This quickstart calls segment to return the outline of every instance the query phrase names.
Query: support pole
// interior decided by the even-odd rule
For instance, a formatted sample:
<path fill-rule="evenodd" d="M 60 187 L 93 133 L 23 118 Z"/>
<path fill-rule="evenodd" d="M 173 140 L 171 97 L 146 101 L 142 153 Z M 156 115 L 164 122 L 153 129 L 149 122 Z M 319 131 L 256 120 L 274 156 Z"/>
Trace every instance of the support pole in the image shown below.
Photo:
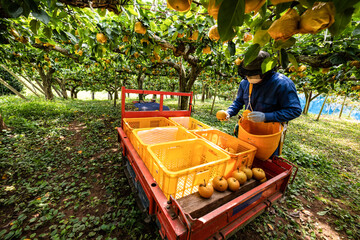
<path fill-rule="evenodd" d="M 317 117 L 316 121 L 318 121 L 320 117 L 326 102 L 329 95 L 328 93 L 325 98 L 319 113 Z"/>
<path fill-rule="evenodd" d="M 40 97 L 36 92 L 32 90 L 30 86 L 29 86 L 21 79 L 14 73 L 4 65 L 2 64 L 0 64 L 0 66 L 6 70 L 8 72 L 20 82 L 32 92 L 38 97 Z"/>
<path fill-rule="evenodd" d="M 26 98 L 15 89 L 0 77 L 0 82 L 3 84 L 14 93 L 18 96 L 22 98 L 23 99 L 27 100 Z"/>

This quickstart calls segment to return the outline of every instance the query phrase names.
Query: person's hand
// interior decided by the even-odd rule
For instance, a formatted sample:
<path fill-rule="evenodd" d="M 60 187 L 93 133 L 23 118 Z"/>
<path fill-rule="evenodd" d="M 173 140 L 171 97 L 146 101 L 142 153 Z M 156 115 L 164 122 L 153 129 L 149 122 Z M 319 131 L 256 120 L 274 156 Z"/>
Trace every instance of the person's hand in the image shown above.
<path fill-rule="evenodd" d="M 248 113 L 247 118 L 249 120 L 253 122 L 264 122 L 265 120 L 265 114 L 261 112 L 255 111 Z"/>
<path fill-rule="evenodd" d="M 222 110 L 221 110 L 217 112 L 216 115 L 217 119 L 221 121 L 225 121 L 229 120 L 230 116 L 226 111 Z"/>

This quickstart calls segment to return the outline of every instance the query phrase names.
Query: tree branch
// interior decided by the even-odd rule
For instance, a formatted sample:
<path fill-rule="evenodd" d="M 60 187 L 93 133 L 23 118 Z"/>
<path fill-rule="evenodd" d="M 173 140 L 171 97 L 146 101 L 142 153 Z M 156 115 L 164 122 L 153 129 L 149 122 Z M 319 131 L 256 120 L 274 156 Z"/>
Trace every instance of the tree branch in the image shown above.
<path fill-rule="evenodd" d="M 39 49 L 42 49 L 48 52 L 54 50 L 52 51 L 56 51 L 62 54 L 67 57 L 71 58 L 72 59 L 76 62 L 78 63 L 79 62 L 79 58 L 70 53 L 67 49 L 62 48 L 58 46 L 53 46 L 55 47 L 49 46 L 44 46 L 41 44 L 33 43 L 32 46 Z"/>
<path fill-rule="evenodd" d="M 345 52 L 338 52 L 340 53 L 333 54 L 315 55 L 311 56 L 307 55 L 300 55 L 296 56 L 296 60 L 301 63 L 305 63 L 313 67 L 322 68 L 330 68 L 330 67 L 339 65 L 341 63 L 334 64 L 331 60 L 335 58 L 339 60 L 341 61 L 339 62 L 347 62 L 345 61 L 355 60 L 354 57 Z"/>

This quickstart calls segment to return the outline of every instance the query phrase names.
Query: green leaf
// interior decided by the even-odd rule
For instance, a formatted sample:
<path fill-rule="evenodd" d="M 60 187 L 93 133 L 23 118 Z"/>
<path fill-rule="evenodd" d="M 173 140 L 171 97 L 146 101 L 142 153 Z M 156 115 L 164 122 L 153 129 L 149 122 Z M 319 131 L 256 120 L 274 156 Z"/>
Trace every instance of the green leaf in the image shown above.
<path fill-rule="evenodd" d="M 171 40 L 174 41 L 177 39 L 178 32 L 175 32 L 172 36 Z"/>
<path fill-rule="evenodd" d="M 257 30 L 254 36 L 253 42 L 254 44 L 256 43 L 260 45 L 262 47 L 267 43 L 270 41 L 270 36 L 267 31 L 268 30 L 264 30 L 258 29 L 260 30 Z"/>
<path fill-rule="evenodd" d="M 352 34 L 353 36 L 357 36 L 360 35 L 360 25 L 359 23 L 353 31 Z"/>
<path fill-rule="evenodd" d="M 45 24 L 48 24 L 50 20 L 50 16 L 43 10 L 38 11 L 40 12 L 32 12 L 32 15 L 39 20 Z"/>
<path fill-rule="evenodd" d="M 330 33 L 334 36 L 336 36 L 342 33 L 346 28 L 351 21 L 352 15 L 353 14 L 355 9 L 353 8 L 349 8 L 342 12 L 337 12 L 335 16 L 335 23 L 331 25 L 329 29 Z"/>
<path fill-rule="evenodd" d="M 261 48 L 259 44 L 254 44 L 250 46 L 246 52 L 244 58 L 244 65 L 246 66 L 254 60 L 258 55 Z"/>
<path fill-rule="evenodd" d="M 323 216 L 329 212 L 329 210 L 325 210 L 327 211 L 321 211 L 317 212 L 317 215 Z"/>
<path fill-rule="evenodd" d="M 8 230 L 4 229 L 0 232 L 0 237 L 4 235 L 7 231 Z"/>
<path fill-rule="evenodd" d="M 280 62 L 283 69 L 286 69 L 289 63 L 289 59 L 285 49 L 281 49 L 281 55 L 280 53 L 281 59 L 281 61 Z"/>
<path fill-rule="evenodd" d="M 168 25 L 166 26 L 171 26 L 172 25 L 172 21 L 171 20 L 167 18 L 164 22 L 164 24 Z"/>
<path fill-rule="evenodd" d="M 203 7 L 207 9 L 208 8 L 209 0 L 200 0 L 200 2 L 203 6 Z"/>
<path fill-rule="evenodd" d="M 219 10 L 218 17 L 218 30 L 222 41 L 226 41 L 232 39 L 236 34 L 236 33 L 233 28 L 236 26 L 240 26 L 243 24 L 244 18 L 244 13 L 245 5 L 243 0 L 224 0 L 221 5 Z"/>
<path fill-rule="evenodd" d="M 230 56 L 234 56 L 236 51 L 236 47 L 234 43 L 231 41 L 229 42 L 228 43 L 228 48 L 230 55 Z"/>
<path fill-rule="evenodd" d="M 35 34 L 37 34 L 37 32 L 40 27 L 40 22 L 34 19 L 30 21 L 30 27 L 31 31 Z"/>
<path fill-rule="evenodd" d="M 139 15 L 137 11 L 132 7 L 134 6 L 129 5 L 131 6 L 127 6 L 126 9 L 131 15 L 138 16 Z"/>
<path fill-rule="evenodd" d="M 98 13 L 100 17 L 105 17 L 105 16 L 107 12 L 107 10 L 105 9 L 98 8 L 97 10 L 97 14 Z"/>
<path fill-rule="evenodd" d="M 77 42 L 78 41 L 76 37 L 72 34 L 69 32 L 67 32 L 67 34 L 69 38 L 72 42 Z"/>
<path fill-rule="evenodd" d="M 296 39 L 293 37 L 291 37 L 291 38 L 285 41 L 281 40 L 275 41 L 274 46 L 273 44 L 274 50 L 279 50 L 283 48 L 288 48 L 292 46 L 296 43 Z"/>
<path fill-rule="evenodd" d="M 52 31 L 51 28 L 47 27 L 46 26 L 43 30 L 44 35 L 48 38 L 50 39 L 52 35 Z"/>
<path fill-rule="evenodd" d="M 157 30 L 157 26 L 155 22 L 151 21 L 150 24 L 150 28 L 152 31 L 156 31 Z"/>
<path fill-rule="evenodd" d="M 284 3 L 276 5 L 275 13 L 277 17 L 278 18 L 279 18 L 281 13 L 288 9 L 290 8 L 288 7 L 290 7 L 292 3 Z"/>
<path fill-rule="evenodd" d="M 8 12 L 11 17 L 16 18 L 20 16 L 23 12 L 23 8 L 19 5 L 17 3 L 13 3 L 7 8 Z"/>
<path fill-rule="evenodd" d="M 294 55 L 289 53 L 288 52 L 288 56 L 290 63 L 291 61 L 292 66 L 293 64 L 296 69 L 298 68 L 298 63 Z"/>
<path fill-rule="evenodd" d="M 339 0 L 333 0 L 336 10 L 336 12 L 344 12 L 348 9 L 352 7 L 360 1 L 358 0 L 345 0 L 347 1 Z"/>
<path fill-rule="evenodd" d="M 63 11 L 61 11 L 57 17 L 57 18 L 61 18 L 60 19 L 68 16 L 67 12 Z"/>
<path fill-rule="evenodd" d="M 331 63 L 335 65 L 338 65 L 346 63 L 347 61 L 344 56 L 343 56 L 340 54 L 335 54 L 333 55 L 329 58 Z"/>
<path fill-rule="evenodd" d="M 262 73 L 264 73 L 271 70 L 275 67 L 277 63 L 277 59 L 275 58 L 266 58 L 263 62 L 261 66 L 262 70 Z"/>

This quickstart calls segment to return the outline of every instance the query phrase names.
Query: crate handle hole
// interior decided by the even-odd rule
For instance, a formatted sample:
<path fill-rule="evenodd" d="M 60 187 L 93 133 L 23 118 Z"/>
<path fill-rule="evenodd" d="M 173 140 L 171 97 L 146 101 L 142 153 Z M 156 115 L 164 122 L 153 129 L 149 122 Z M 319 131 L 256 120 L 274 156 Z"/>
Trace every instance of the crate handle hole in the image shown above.
<path fill-rule="evenodd" d="M 152 187 L 156 187 L 158 185 L 156 183 L 152 183 L 151 185 Z"/>

